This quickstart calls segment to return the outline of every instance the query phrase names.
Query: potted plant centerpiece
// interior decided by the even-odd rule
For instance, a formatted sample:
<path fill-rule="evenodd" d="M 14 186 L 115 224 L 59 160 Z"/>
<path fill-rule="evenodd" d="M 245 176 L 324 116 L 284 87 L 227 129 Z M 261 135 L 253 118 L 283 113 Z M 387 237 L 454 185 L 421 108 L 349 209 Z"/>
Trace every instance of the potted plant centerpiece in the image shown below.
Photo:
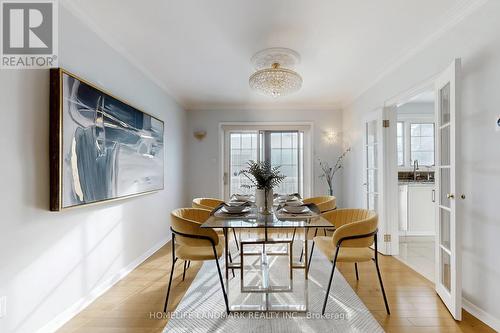
<path fill-rule="evenodd" d="M 240 185 L 243 187 L 248 189 L 252 188 L 256 189 L 255 197 L 256 201 L 256 205 L 261 213 L 266 214 L 271 214 L 273 205 L 273 189 L 283 181 L 285 177 L 279 170 L 281 166 L 272 167 L 268 161 L 261 162 L 249 161 L 247 169 L 241 170 L 239 174 L 244 176 L 249 179 L 251 183 Z"/>

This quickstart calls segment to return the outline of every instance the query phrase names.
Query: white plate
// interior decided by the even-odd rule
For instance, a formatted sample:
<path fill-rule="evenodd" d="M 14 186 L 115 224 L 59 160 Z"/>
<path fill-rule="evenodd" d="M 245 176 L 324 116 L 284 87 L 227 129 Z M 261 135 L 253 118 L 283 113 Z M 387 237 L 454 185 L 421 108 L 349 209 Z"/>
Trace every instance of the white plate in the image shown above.
<path fill-rule="evenodd" d="M 284 212 L 294 214 L 298 214 L 307 213 L 309 212 L 309 208 L 306 206 L 285 206 L 283 209 Z"/>
<path fill-rule="evenodd" d="M 237 201 L 250 201 L 252 196 L 253 195 L 246 195 L 238 194 L 234 194 L 233 197 Z"/>
<path fill-rule="evenodd" d="M 285 205 L 291 207 L 295 207 L 302 206 L 304 205 L 302 201 L 298 200 L 294 200 L 296 201 L 287 201 Z"/>
<path fill-rule="evenodd" d="M 221 210 L 222 212 L 230 214 L 241 214 L 246 213 L 250 211 L 250 207 L 236 206 L 237 207 L 223 206 Z"/>

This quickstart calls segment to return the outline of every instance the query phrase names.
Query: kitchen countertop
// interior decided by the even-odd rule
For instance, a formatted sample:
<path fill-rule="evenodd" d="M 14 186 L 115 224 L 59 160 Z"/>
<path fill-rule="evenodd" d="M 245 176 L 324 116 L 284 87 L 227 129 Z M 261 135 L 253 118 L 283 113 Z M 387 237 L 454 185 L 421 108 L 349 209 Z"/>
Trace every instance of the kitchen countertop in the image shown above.
<path fill-rule="evenodd" d="M 436 181 L 432 180 L 416 180 L 418 181 L 410 180 L 398 180 L 398 185 L 434 185 Z"/>

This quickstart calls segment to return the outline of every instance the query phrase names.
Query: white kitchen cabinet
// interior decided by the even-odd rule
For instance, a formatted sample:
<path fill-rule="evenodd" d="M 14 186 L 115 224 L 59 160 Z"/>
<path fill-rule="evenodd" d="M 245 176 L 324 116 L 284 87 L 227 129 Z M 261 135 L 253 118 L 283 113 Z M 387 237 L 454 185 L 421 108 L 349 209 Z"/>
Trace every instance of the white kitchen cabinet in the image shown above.
<path fill-rule="evenodd" d="M 399 185 L 399 217 L 401 234 L 411 236 L 431 236 L 435 235 L 435 208 L 433 200 L 433 194 L 434 184 L 409 183 L 408 185 Z"/>
<path fill-rule="evenodd" d="M 399 208 L 398 212 L 400 231 L 406 233 L 408 229 L 408 209 L 407 211 L 408 203 L 408 185 L 399 185 Z"/>

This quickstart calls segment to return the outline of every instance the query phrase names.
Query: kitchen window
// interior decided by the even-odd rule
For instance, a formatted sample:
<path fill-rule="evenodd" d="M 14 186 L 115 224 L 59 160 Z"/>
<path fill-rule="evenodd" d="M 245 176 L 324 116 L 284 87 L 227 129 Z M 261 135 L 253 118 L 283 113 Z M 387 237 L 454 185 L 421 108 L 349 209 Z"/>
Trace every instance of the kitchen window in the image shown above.
<path fill-rule="evenodd" d="M 410 123 L 410 164 L 413 165 L 415 160 L 418 160 L 419 165 L 428 166 L 433 166 L 435 161 L 434 160 L 434 123 Z"/>

